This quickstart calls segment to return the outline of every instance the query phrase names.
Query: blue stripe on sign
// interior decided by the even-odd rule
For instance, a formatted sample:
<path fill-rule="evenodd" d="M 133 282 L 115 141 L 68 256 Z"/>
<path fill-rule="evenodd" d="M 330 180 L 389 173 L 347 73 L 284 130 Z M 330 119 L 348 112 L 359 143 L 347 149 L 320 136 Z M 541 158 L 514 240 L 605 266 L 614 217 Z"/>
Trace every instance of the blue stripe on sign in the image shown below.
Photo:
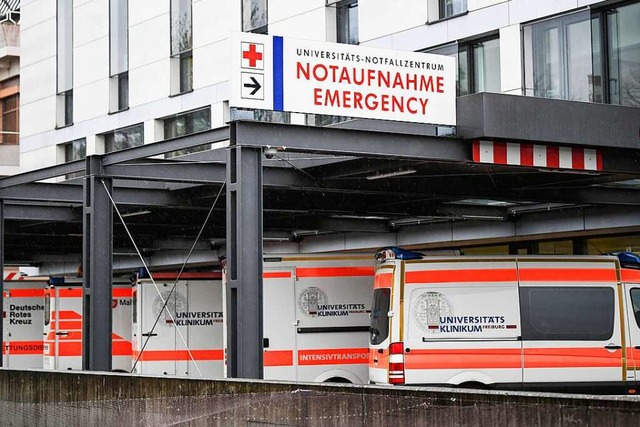
<path fill-rule="evenodd" d="M 283 38 L 275 35 L 273 38 L 273 109 L 277 111 L 283 111 Z"/>

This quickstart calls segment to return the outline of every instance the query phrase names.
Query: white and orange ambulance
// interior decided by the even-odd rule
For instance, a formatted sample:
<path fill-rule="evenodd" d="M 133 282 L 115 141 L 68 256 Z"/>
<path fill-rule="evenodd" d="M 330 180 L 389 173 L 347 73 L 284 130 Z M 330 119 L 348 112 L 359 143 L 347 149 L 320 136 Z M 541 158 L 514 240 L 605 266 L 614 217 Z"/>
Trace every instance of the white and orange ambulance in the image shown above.
<path fill-rule="evenodd" d="M 44 301 L 44 295 L 47 285 L 48 277 L 35 277 L 23 276 L 17 272 L 8 272 L 4 275 L 3 342 L 3 367 L 18 369 L 42 368 L 43 360 L 43 339 L 42 328 L 45 310 Z"/>
<path fill-rule="evenodd" d="M 637 393 L 640 373 L 640 256 L 624 252 L 616 256 L 476 256 L 436 257 L 390 248 L 378 252 L 379 265 L 376 270 L 370 328 L 369 381 L 379 384 L 478 386 L 509 389 L 573 391 L 604 393 Z"/>
<path fill-rule="evenodd" d="M 82 278 L 53 277 L 49 279 L 49 286 L 44 293 L 45 316 L 44 321 L 44 352 L 43 365 L 44 369 L 63 370 L 82 370 L 82 326 L 83 304 Z M 132 307 L 132 285 L 128 279 L 114 279 L 113 287 L 112 312 L 112 371 L 129 372 L 131 368 L 132 346 L 131 341 L 132 329 L 131 325 Z"/>
<path fill-rule="evenodd" d="M 374 257 L 368 254 L 325 253 L 321 254 L 269 255 L 264 257 L 263 270 L 263 362 L 265 379 L 323 382 L 340 382 L 363 383 L 367 382 L 369 305 L 374 273 Z"/>
<path fill-rule="evenodd" d="M 133 372 L 143 374 L 173 375 L 200 378 L 223 378 L 223 333 L 222 276 L 220 272 L 184 272 L 179 276 L 174 272 L 153 274 L 153 281 L 143 269 L 136 280 L 134 290 L 133 335 Z"/>

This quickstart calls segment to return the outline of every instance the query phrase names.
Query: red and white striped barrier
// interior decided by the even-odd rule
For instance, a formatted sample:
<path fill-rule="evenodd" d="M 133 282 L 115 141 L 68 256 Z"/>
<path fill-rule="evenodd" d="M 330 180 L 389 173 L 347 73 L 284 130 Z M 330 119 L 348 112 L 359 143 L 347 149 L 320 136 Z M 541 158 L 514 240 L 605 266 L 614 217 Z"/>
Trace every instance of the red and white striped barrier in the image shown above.
<path fill-rule="evenodd" d="M 473 161 L 479 163 L 497 164 L 543 168 L 594 171 L 602 171 L 602 154 L 599 150 L 580 147 L 569 147 L 489 141 L 485 140 L 474 140 L 473 145 Z"/>

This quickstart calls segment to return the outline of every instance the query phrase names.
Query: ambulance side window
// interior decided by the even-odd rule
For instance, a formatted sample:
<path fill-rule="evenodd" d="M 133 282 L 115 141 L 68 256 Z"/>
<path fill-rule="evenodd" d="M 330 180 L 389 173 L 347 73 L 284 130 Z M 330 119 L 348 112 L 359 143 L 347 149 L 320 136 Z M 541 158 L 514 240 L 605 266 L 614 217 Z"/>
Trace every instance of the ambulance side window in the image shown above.
<path fill-rule="evenodd" d="M 370 325 L 370 342 L 372 345 L 376 345 L 380 344 L 387 339 L 389 332 L 389 319 L 388 315 L 390 304 L 390 300 L 391 288 L 380 288 L 374 290 L 373 300 L 371 312 Z"/>
<path fill-rule="evenodd" d="M 44 325 L 46 326 L 50 324 L 51 317 L 50 304 L 50 294 L 46 293 L 44 297 Z"/>
<path fill-rule="evenodd" d="M 137 290 L 134 289 L 132 293 L 132 321 L 133 323 L 137 323 L 137 319 L 138 315 L 137 310 Z"/>
<path fill-rule="evenodd" d="M 637 326 L 640 327 L 640 288 L 632 288 L 630 291 L 630 295 L 632 303 L 634 315 L 636 322 Z"/>
<path fill-rule="evenodd" d="M 614 328 L 614 317 L 615 311 L 614 290 L 610 287 L 521 287 L 520 292 L 520 297 L 522 324 L 522 340 L 586 340 L 603 341 L 611 338 Z"/>

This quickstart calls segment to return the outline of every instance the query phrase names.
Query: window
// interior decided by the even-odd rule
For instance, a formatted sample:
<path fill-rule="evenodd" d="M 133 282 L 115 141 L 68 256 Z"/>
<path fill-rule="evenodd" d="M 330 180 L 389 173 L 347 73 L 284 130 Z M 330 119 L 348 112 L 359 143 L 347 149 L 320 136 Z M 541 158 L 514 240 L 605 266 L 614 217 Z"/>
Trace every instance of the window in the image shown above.
<path fill-rule="evenodd" d="M 144 125 L 142 124 L 116 130 L 110 133 L 104 134 L 105 152 L 112 152 L 143 145 L 144 141 Z"/>
<path fill-rule="evenodd" d="M 164 138 L 167 139 L 183 136 L 206 130 L 211 129 L 210 108 L 202 109 L 164 119 L 163 123 L 164 127 Z M 164 156 L 167 158 L 175 157 L 195 152 L 203 151 L 209 149 L 211 145 L 204 145 L 184 150 L 168 153 Z"/>
<path fill-rule="evenodd" d="M 57 3 L 57 127 L 70 126 L 73 122 L 73 0 L 58 0 Z"/>
<path fill-rule="evenodd" d="M 51 297 L 49 293 L 47 291 L 44 296 L 44 325 L 46 326 L 50 324 L 51 318 Z"/>
<path fill-rule="evenodd" d="M 85 159 L 86 157 L 86 138 L 82 138 L 63 144 L 64 152 L 64 162 L 68 162 Z M 76 173 L 66 175 L 67 179 L 78 177 L 84 175 L 81 171 Z"/>
<path fill-rule="evenodd" d="M 128 74 L 128 0 L 110 0 L 110 33 L 109 37 L 110 45 L 110 111 L 115 112 L 124 110 L 129 107 Z"/>
<path fill-rule="evenodd" d="M 593 74 L 591 50 L 591 23 L 589 11 L 584 11 L 540 22 L 524 27 L 525 51 L 525 83 L 528 93 L 538 97 L 562 99 L 578 101 L 589 101 L 593 99 L 593 93 L 591 83 Z"/>
<path fill-rule="evenodd" d="M 389 319 L 388 314 L 390 306 L 390 301 L 391 289 L 387 288 L 380 288 L 374 290 L 373 300 L 370 319 L 370 342 L 372 345 L 376 345 L 380 344 L 386 340 L 389 334 Z"/>
<path fill-rule="evenodd" d="M 359 44 L 358 27 L 358 4 L 357 0 L 347 0 L 336 3 L 337 36 L 337 43 L 354 44 Z"/>
<path fill-rule="evenodd" d="M 2 131 L 0 134 L 0 144 L 13 145 L 18 144 L 19 136 L 19 94 L 16 93 L 1 99 L 2 117 Z"/>
<path fill-rule="evenodd" d="M 438 0 L 439 19 L 443 19 L 448 18 L 456 15 L 461 14 L 467 11 L 467 0 Z"/>
<path fill-rule="evenodd" d="M 609 102 L 613 104 L 633 106 L 640 106 L 640 3 L 636 3 L 614 8 L 606 11 L 606 47 L 608 55 L 608 66 L 606 72 L 608 76 L 608 82 Z"/>
<path fill-rule="evenodd" d="M 496 35 L 490 37 L 459 44 L 452 44 L 425 51 L 428 53 L 450 56 L 456 58 L 458 65 L 456 78 L 457 86 L 457 95 L 460 96 L 480 92 L 501 92 L 500 65 L 500 56 L 499 37 Z"/>
<path fill-rule="evenodd" d="M 602 341 L 612 337 L 614 325 L 614 292 L 612 288 L 606 287 L 521 287 L 520 292 L 520 298 L 522 322 L 522 339 L 527 340 L 593 340 Z"/>
<path fill-rule="evenodd" d="M 638 327 L 640 327 L 640 288 L 631 288 L 630 293 L 635 320 Z"/>
<path fill-rule="evenodd" d="M 268 7 L 267 0 L 242 0 L 242 32 L 250 32 L 262 34 L 268 34 Z"/>
<path fill-rule="evenodd" d="M 171 0 L 171 93 L 172 95 L 193 91 L 193 71 L 192 32 L 192 5 L 191 0 Z"/>

